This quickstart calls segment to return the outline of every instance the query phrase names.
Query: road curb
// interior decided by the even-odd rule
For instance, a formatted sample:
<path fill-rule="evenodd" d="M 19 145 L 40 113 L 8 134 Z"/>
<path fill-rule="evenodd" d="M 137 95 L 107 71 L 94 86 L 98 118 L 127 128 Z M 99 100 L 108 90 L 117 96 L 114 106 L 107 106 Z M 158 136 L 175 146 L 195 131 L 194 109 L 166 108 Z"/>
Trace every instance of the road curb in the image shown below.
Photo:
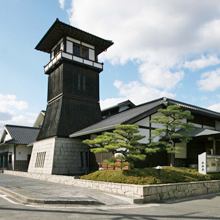
<path fill-rule="evenodd" d="M 11 190 L 0 186 L 0 192 L 4 193 L 14 198 L 15 199 L 25 203 L 43 204 L 72 204 L 89 205 L 106 205 L 102 203 L 101 203 L 94 199 L 84 199 L 80 198 L 70 199 L 61 198 L 55 199 L 44 199 L 30 198 L 15 192 Z"/>

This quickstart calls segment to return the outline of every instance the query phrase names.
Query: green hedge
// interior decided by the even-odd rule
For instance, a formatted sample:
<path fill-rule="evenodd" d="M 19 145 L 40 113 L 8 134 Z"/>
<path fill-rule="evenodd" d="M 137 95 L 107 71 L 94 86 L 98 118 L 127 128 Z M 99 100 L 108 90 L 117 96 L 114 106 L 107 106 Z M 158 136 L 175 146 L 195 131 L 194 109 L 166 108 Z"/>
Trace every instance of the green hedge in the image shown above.
<path fill-rule="evenodd" d="M 135 184 L 145 185 L 152 184 L 163 184 L 167 183 L 190 182 L 194 181 L 215 180 L 220 180 L 220 173 L 216 173 L 204 175 L 197 173 L 199 172 L 195 169 L 186 168 L 162 167 L 164 168 L 161 172 L 161 177 L 158 176 L 158 170 L 157 170 L 153 168 L 135 169 L 129 170 L 105 170 L 97 171 L 87 175 L 82 176 L 81 179 L 86 179 L 88 180 L 101 181 L 118 183 Z"/>

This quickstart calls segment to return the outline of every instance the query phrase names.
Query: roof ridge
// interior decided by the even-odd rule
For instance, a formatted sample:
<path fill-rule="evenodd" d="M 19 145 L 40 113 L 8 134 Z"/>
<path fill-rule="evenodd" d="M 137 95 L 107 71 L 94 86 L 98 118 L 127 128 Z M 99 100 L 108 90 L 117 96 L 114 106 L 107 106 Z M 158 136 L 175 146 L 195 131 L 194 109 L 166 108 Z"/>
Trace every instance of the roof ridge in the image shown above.
<path fill-rule="evenodd" d="M 200 107 L 192 104 L 190 104 L 180 101 L 168 98 L 167 99 L 168 103 L 169 101 L 173 102 L 171 101 L 186 105 L 187 106 L 193 107 L 199 109 L 211 112 L 215 113 L 220 114 L 220 112 L 215 111 L 208 109 L 204 107 Z"/>
<path fill-rule="evenodd" d="M 146 102 L 135 106 L 134 108 L 140 107 L 144 105 L 156 102 L 162 100 L 164 100 L 164 98 L 168 99 L 166 97 L 162 97 L 160 98 Z"/>
<path fill-rule="evenodd" d="M 13 125 L 7 124 L 3 127 L 9 126 L 7 127 L 13 127 L 26 128 L 35 129 L 39 129 L 41 128 L 27 126 L 17 125 Z"/>

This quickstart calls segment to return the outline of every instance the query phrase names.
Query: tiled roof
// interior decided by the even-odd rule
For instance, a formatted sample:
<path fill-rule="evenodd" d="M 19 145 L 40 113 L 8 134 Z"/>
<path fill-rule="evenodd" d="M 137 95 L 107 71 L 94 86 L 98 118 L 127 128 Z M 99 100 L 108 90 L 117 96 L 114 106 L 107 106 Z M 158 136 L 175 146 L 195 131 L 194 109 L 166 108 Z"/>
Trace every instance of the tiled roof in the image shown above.
<path fill-rule="evenodd" d="M 203 108 L 188 104 L 174 100 L 165 97 L 146 103 L 142 104 L 133 108 L 117 114 L 104 119 L 101 121 L 93 125 L 76 132 L 70 135 L 70 137 L 77 137 L 89 134 L 106 131 L 109 130 L 114 129 L 115 126 L 122 124 L 130 124 L 134 123 L 155 112 L 164 105 L 171 105 L 169 104 L 179 105 L 185 109 L 198 114 L 204 115 L 215 118 L 220 120 L 220 113 L 216 112 Z"/>
<path fill-rule="evenodd" d="M 56 45 L 63 36 L 68 36 L 80 41 L 93 45 L 96 49 L 97 55 L 104 51 L 114 43 L 110 40 L 106 40 L 94 35 L 84 31 L 77 28 L 64 23 L 56 19 L 56 20 L 35 48 L 35 49 L 49 53 L 50 53 L 52 48 Z"/>
<path fill-rule="evenodd" d="M 121 124 L 125 124 L 129 122 L 130 120 L 134 119 L 143 114 L 148 112 L 156 107 L 161 106 L 159 105 L 163 104 L 163 99 L 159 99 L 152 102 L 149 102 L 138 106 L 126 111 L 124 111 L 115 115 L 109 117 L 93 125 L 81 130 L 74 133 L 69 136 L 71 137 L 75 137 L 84 135 L 92 133 L 99 132 L 112 129 L 116 126 Z"/>
<path fill-rule="evenodd" d="M 39 128 L 29 127 L 13 125 L 5 125 L 5 127 L 12 138 L 13 139 L 5 141 L 5 143 L 18 144 L 22 144 L 26 145 L 35 141 L 38 135 L 40 129 Z"/>
<path fill-rule="evenodd" d="M 170 104 L 179 105 L 184 108 L 192 112 L 208 116 L 214 118 L 218 118 L 220 121 L 220 113 L 218 112 L 213 111 L 208 109 L 203 108 L 193 105 L 192 105 L 185 103 L 170 99 L 167 99 L 168 103 Z"/>

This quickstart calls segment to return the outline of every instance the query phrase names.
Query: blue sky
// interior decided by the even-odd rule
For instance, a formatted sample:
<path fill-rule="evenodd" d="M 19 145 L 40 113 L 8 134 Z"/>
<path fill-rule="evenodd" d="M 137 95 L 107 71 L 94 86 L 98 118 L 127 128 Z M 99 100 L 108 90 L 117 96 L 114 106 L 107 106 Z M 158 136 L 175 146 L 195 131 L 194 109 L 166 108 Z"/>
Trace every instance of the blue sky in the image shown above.
<path fill-rule="evenodd" d="M 43 66 L 49 62 L 49 54 L 34 50 L 34 48 L 57 18 L 61 21 L 106 39 L 114 41 L 114 45 L 110 47 L 108 51 L 99 56 L 99 61 L 104 62 L 104 70 L 100 75 L 100 101 L 102 109 L 128 99 L 137 104 L 149 101 L 164 96 L 188 103 L 218 111 L 220 110 L 220 0 L 214 0 L 163 0 L 119 0 L 39 0 L 35 1 L 27 0 L 1 0 L 0 5 L 0 25 L 1 29 L 0 40 L 0 130 L 5 124 L 32 125 L 40 111 L 46 109 L 47 91 L 47 77 L 44 73 Z"/>

